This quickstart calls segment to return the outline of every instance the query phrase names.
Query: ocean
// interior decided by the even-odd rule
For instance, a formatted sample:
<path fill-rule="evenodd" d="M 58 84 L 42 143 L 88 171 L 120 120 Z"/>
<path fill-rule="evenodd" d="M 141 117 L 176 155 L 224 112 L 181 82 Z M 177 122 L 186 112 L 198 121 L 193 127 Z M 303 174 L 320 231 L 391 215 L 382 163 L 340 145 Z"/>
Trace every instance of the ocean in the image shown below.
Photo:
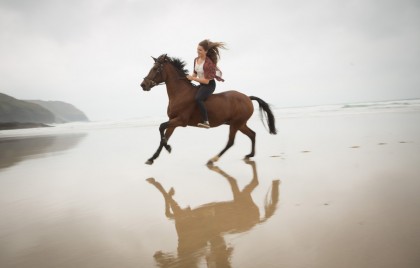
<path fill-rule="evenodd" d="M 336 116 L 357 115 L 381 113 L 410 112 L 420 112 L 420 99 L 411 99 L 409 100 L 400 100 L 376 102 L 368 102 L 341 104 L 323 105 L 299 107 L 279 107 L 272 104 L 272 109 L 275 117 L 283 119 L 288 118 L 304 118 L 328 116 Z M 98 129 L 121 128 L 146 127 L 159 126 L 159 124 L 167 120 L 166 115 L 160 116 L 144 117 L 125 119 L 84 122 L 77 122 L 61 124 L 56 124 L 51 128 L 44 128 L 22 129 L 0 131 L 0 138 L 43 135 L 78 132 Z M 250 120 L 260 120 L 260 115 L 258 109 L 258 105 L 254 104 L 255 112 Z"/>

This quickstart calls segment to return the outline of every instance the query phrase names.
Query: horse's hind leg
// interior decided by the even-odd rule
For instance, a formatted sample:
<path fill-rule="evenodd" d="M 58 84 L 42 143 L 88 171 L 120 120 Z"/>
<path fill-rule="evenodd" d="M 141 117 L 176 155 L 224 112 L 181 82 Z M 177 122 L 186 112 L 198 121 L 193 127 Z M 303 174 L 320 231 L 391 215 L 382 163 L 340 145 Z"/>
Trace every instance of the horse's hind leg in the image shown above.
<path fill-rule="evenodd" d="M 231 176 L 225 172 L 217 166 L 213 165 L 208 165 L 209 169 L 214 171 L 218 173 L 224 177 L 225 178 L 226 178 L 229 183 L 235 200 L 239 197 L 240 193 L 240 192 L 236 179 Z"/>
<path fill-rule="evenodd" d="M 218 161 L 218 160 L 229 148 L 233 146 L 236 134 L 238 130 L 239 129 L 235 126 L 230 125 L 230 129 L 228 142 L 224 149 L 216 156 L 210 159 L 207 164 L 209 165 L 213 164 L 213 163 Z"/>
<path fill-rule="evenodd" d="M 247 159 L 254 156 L 255 154 L 255 143 L 256 133 L 246 125 L 244 125 L 239 129 L 240 131 L 251 139 L 251 144 L 252 142 L 251 149 L 251 153 L 245 156 L 245 159 Z"/>

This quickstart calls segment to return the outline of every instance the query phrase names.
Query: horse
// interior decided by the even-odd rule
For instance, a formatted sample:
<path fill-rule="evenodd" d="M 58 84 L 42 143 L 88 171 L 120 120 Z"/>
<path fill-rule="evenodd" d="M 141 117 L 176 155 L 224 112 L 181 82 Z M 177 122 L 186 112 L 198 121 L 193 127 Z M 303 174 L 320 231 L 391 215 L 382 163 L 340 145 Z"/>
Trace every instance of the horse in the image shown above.
<path fill-rule="evenodd" d="M 159 125 L 160 137 L 160 143 L 158 149 L 151 158 L 147 160 L 146 164 L 152 165 L 155 159 L 159 156 L 162 149 L 164 148 L 170 153 L 172 149 L 168 142 L 176 127 L 196 126 L 201 121 L 201 117 L 198 106 L 194 99 L 198 89 L 191 81 L 185 77 L 190 73 L 185 68 L 185 62 L 177 58 L 173 58 L 163 54 L 156 59 L 153 56 L 154 64 L 148 74 L 143 80 L 140 85 L 144 91 L 149 91 L 154 87 L 160 84 L 166 84 L 166 86 L 169 102 L 167 109 L 167 113 L 169 120 Z M 254 96 L 248 96 L 237 91 L 232 90 L 210 95 L 211 96 L 205 101 L 211 127 L 217 127 L 224 124 L 230 125 L 228 143 L 223 150 L 217 155 L 209 160 L 208 165 L 216 162 L 234 143 L 235 137 L 238 130 L 250 138 L 251 142 L 251 152 L 245 156 L 245 160 L 255 156 L 255 141 L 256 133 L 247 126 L 247 122 L 254 112 L 252 101 L 257 101 L 260 107 L 260 113 L 265 113 L 270 134 L 276 134 L 275 119 L 270 107 L 266 102 L 259 98 Z"/>
<path fill-rule="evenodd" d="M 270 188 L 267 193 L 264 208 L 265 212 L 263 217 L 260 216 L 260 212 L 258 207 L 253 200 L 251 194 L 255 190 L 259 183 L 255 161 L 245 159 L 245 163 L 251 166 L 253 175 L 251 180 L 242 190 L 238 187 L 237 180 L 215 165 L 208 165 L 209 169 L 223 176 L 229 183 L 233 196 L 233 200 L 218 202 L 211 202 L 192 209 L 190 207 L 182 208 L 179 205 L 174 199 L 175 190 L 172 188 L 168 191 L 157 181 L 153 178 L 146 179 L 163 195 L 165 203 L 165 214 L 168 219 L 175 221 L 175 225 L 178 238 L 178 246 L 177 255 L 170 253 L 166 253 L 158 251 L 153 255 L 159 267 L 198 267 L 201 258 L 205 257 L 208 267 L 231 267 L 230 262 L 231 256 L 233 251 L 232 247 L 227 246 L 224 236 L 228 234 L 236 234 L 246 232 L 250 230 L 255 226 L 263 223 L 273 216 L 276 210 L 279 199 L 279 190 L 280 180 L 273 180 Z"/>

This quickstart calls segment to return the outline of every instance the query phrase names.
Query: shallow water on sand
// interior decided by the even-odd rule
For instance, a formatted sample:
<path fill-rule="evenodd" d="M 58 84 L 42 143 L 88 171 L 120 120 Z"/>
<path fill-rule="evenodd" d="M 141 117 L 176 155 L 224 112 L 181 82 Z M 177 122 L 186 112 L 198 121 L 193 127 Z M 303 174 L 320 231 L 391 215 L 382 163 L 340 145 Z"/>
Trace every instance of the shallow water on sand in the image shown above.
<path fill-rule="evenodd" d="M 257 133 L 257 157 L 247 162 L 240 159 L 251 150 L 248 139 L 239 133 L 234 146 L 215 166 L 205 166 L 207 160 L 221 150 L 227 140 L 227 127 L 209 130 L 190 128 L 177 129 L 170 142 L 174 150 L 169 155 L 165 150 L 152 166 L 143 164 L 157 148 L 159 137 L 157 127 L 132 124 L 121 127 L 95 128 L 56 133 L 46 129 L 41 135 L 0 138 L 0 267 L 418 267 L 420 246 L 419 186 L 420 162 L 420 112 L 388 113 L 302 118 L 281 118 L 277 120 L 279 134 L 271 137 L 257 119 L 250 124 Z"/>

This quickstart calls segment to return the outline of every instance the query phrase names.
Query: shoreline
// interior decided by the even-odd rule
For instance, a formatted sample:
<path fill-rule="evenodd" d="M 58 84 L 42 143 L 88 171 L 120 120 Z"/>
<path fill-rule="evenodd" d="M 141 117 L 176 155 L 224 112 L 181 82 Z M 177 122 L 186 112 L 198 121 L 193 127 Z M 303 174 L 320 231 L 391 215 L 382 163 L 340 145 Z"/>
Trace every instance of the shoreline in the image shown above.
<path fill-rule="evenodd" d="M 0 131 L 3 130 L 23 129 L 34 128 L 38 128 L 53 127 L 53 126 L 42 123 L 30 123 L 12 122 L 0 122 Z"/>
<path fill-rule="evenodd" d="M 420 99 L 412 99 L 410 100 L 400 100 L 377 102 L 359 102 L 343 104 L 320 105 L 296 107 L 277 107 L 279 106 L 271 103 L 271 107 L 276 119 L 278 126 L 282 121 L 290 119 L 305 119 L 328 117 L 333 117 L 366 116 L 374 114 L 418 113 L 420 112 Z M 159 115 L 152 115 L 145 117 L 114 119 L 95 121 L 82 121 L 70 122 L 59 124 L 26 123 L 16 122 L 6 122 L 0 123 L 0 138 L 18 137 L 40 135 L 52 135 L 72 132 L 88 131 L 97 129 L 112 128 L 141 127 L 158 127 L 160 123 L 168 120 L 167 115 L 163 113 Z M 254 112 L 248 123 L 252 124 L 255 121 L 260 121 L 261 116 L 256 106 Z"/>

